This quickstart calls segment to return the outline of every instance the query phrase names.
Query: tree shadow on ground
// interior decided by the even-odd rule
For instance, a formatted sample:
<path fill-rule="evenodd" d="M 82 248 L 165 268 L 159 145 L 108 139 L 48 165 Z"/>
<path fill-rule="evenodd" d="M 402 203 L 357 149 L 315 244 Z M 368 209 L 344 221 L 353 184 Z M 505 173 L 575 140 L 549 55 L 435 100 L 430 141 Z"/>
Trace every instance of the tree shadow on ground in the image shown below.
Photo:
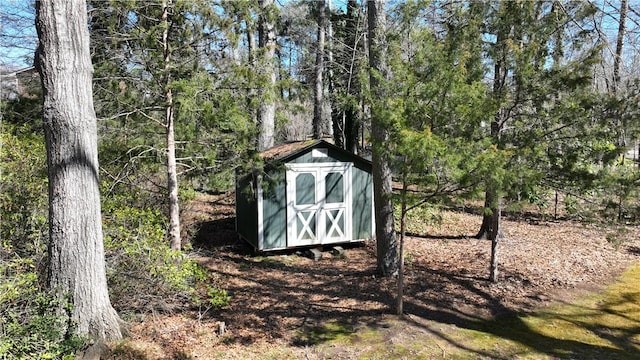
<path fill-rule="evenodd" d="M 414 302 L 410 302 L 405 305 L 407 321 L 416 326 L 460 349 L 495 359 L 511 359 L 515 354 L 508 351 L 502 355 L 499 351 L 487 351 L 491 346 L 480 348 L 475 348 L 451 336 L 429 321 L 430 320 L 455 326 L 459 328 L 477 331 L 488 334 L 520 344 L 536 352 L 557 358 L 570 359 L 634 359 L 640 357 L 640 348 L 634 338 L 640 334 L 640 326 L 626 327 L 603 327 L 587 323 L 582 320 L 593 313 L 595 309 L 583 307 L 580 312 L 570 315 L 551 313 L 545 314 L 549 321 L 560 320 L 573 323 L 580 328 L 591 332 L 599 337 L 608 341 L 615 347 L 598 345 L 576 340 L 566 339 L 561 336 L 550 336 L 537 330 L 524 320 L 524 316 L 505 311 L 503 315 L 488 319 L 455 309 L 436 309 Z M 615 312 L 616 316 L 625 317 L 625 313 Z M 602 306 L 608 307 L 609 303 Z"/>
<path fill-rule="evenodd" d="M 467 240 L 471 238 L 474 238 L 474 236 L 468 235 L 457 235 L 453 236 L 445 235 L 434 235 L 426 234 L 411 232 L 407 232 L 406 235 L 408 237 L 420 238 L 424 239 L 437 240 Z"/>
<path fill-rule="evenodd" d="M 235 229 L 235 223 L 236 219 L 234 215 L 233 217 L 226 217 L 209 221 L 203 221 L 197 224 L 197 230 L 193 240 L 193 246 L 202 249 L 213 249 L 226 246 L 237 246 L 242 244 L 239 236 Z"/>
<path fill-rule="evenodd" d="M 200 262 L 216 275 L 232 298 L 229 307 L 206 313 L 212 318 L 225 322 L 229 333 L 224 340 L 227 344 L 250 345 L 259 340 L 283 339 L 293 346 L 302 347 L 319 344 L 353 334 L 363 326 L 376 329 L 385 327 L 385 315 L 391 314 L 394 301 L 395 279 L 378 278 L 376 269 L 375 246 L 372 242 L 348 250 L 344 258 L 327 255 L 317 262 L 297 255 L 295 250 L 255 256 L 250 246 L 235 234 L 235 217 L 226 215 L 213 220 L 200 223 L 194 247 L 207 255 Z M 559 358 L 600 358 L 604 359 L 629 358 L 628 353 L 639 350 L 633 339 L 640 332 L 638 327 L 627 329 L 603 329 L 583 327 L 616 345 L 616 349 L 546 335 L 534 329 L 506 305 L 502 294 L 489 291 L 491 287 L 483 272 L 447 267 L 434 268 L 417 261 L 407 269 L 405 308 L 408 322 L 449 343 L 454 347 L 491 358 L 511 358 L 514 354 L 500 354 L 490 350 L 473 348 L 434 326 L 435 322 L 486 333 L 521 344 L 540 353 Z M 503 279 L 523 279 L 523 275 L 512 269 L 503 269 Z M 425 236 L 424 241 L 454 240 L 463 241 L 466 237 Z M 527 286 L 522 282 L 516 282 L 516 286 Z"/>
<path fill-rule="evenodd" d="M 629 253 L 638 256 L 640 256 L 640 247 L 636 246 L 629 246 L 627 250 Z"/>
<path fill-rule="evenodd" d="M 210 314 L 238 333 L 229 342 L 249 345 L 262 338 L 288 338 L 291 345 L 301 347 L 315 345 L 353 334 L 361 327 L 380 328 L 385 326 L 383 315 L 390 314 L 394 301 L 394 279 L 383 279 L 376 277 L 375 260 L 371 247 L 355 248 L 349 251 L 369 253 L 353 256 L 359 260 L 349 266 L 349 253 L 344 260 L 330 257 L 315 261 L 297 256 L 294 250 L 267 256 L 251 256 L 249 245 L 240 240 L 219 239 L 209 243 L 210 259 L 206 264 L 216 275 L 226 279 L 226 288 L 233 300 L 230 307 Z M 516 342 L 547 355 L 562 358 L 601 358 L 605 359 L 628 358 L 629 351 L 637 351 L 632 339 L 639 329 L 586 329 L 597 332 L 620 349 L 616 349 L 548 336 L 533 329 L 510 309 L 503 304 L 503 299 L 485 290 L 488 283 L 485 277 L 441 269 L 432 269 L 415 264 L 410 270 L 413 274 L 407 283 L 405 310 L 414 325 L 419 325 L 426 331 L 458 348 L 492 358 L 501 358 L 499 354 L 482 349 L 474 349 L 429 325 L 429 321 L 453 325 L 461 328 L 483 332 Z M 518 277 L 518 274 L 505 271 L 504 277 Z M 220 224 L 230 224 L 230 219 Z"/>
<path fill-rule="evenodd" d="M 232 229 L 235 219 L 229 218 L 211 221 L 201 225 L 194 246 L 198 252 L 206 253 L 206 261 L 202 261 L 222 282 L 232 299 L 229 307 L 209 314 L 217 319 L 226 323 L 229 330 L 237 332 L 232 342 L 247 345 L 263 338 L 277 338 L 290 337 L 291 343 L 300 346 L 327 340 L 346 329 L 353 329 L 363 321 L 371 321 L 385 312 L 392 300 L 392 295 L 380 289 L 379 282 L 387 280 L 377 278 L 374 259 L 363 263 L 361 253 L 369 251 L 365 246 L 346 246 L 347 256 L 334 256 L 325 251 L 321 260 L 315 261 L 302 256 L 301 250 L 286 250 L 256 255 L 249 244 L 239 238 Z M 316 326 L 331 321 L 341 324 L 338 330 L 323 330 Z M 349 259 L 351 251 L 360 253 L 353 259 Z M 360 307 L 361 303 L 368 303 L 367 308 Z"/>

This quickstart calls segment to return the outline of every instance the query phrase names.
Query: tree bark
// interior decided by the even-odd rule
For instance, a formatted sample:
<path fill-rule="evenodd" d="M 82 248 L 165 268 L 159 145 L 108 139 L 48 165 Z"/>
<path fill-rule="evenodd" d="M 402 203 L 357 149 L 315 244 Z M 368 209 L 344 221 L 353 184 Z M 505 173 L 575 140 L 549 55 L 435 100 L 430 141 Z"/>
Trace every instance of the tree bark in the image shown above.
<path fill-rule="evenodd" d="M 479 239 L 486 239 L 491 241 L 491 253 L 489 270 L 489 280 L 493 282 L 498 282 L 498 243 L 502 237 L 501 228 L 501 200 L 495 189 L 488 189 L 485 195 L 485 211 L 488 211 L 483 216 L 483 220 L 480 231 L 475 237 Z"/>
<path fill-rule="evenodd" d="M 87 26 L 87 8 L 84 0 L 68 1 L 42 0 L 36 2 L 36 26 L 39 42 L 36 58 L 36 64 L 42 81 L 43 93 L 43 121 L 47 149 L 49 208 L 49 236 L 47 270 L 47 287 L 58 294 L 60 299 L 68 299 L 70 308 L 63 303 L 57 308 L 58 314 L 64 318 L 67 334 L 75 333 L 81 336 L 101 340 L 115 340 L 121 338 L 120 319 L 109 301 L 104 255 L 99 184 L 97 142 L 97 124 L 92 95 L 92 76 L 93 70 L 89 50 L 89 34 Z"/>
<path fill-rule="evenodd" d="M 501 208 L 500 201 L 498 198 L 498 203 L 493 210 L 494 212 L 491 217 L 491 230 L 489 234 L 489 238 L 491 241 L 491 248 L 490 269 L 489 280 L 494 283 L 498 281 L 498 243 L 502 236 L 500 231 L 501 215 Z"/>
<path fill-rule="evenodd" d="M 324 0 L 319 0 L 317 3 L 318 18 L 317 41 L 315 72 L 314 103 L 314 116 L 313 120 L 314 138 L 317 139 L 322 139 L 324 132 L 323 95 L 324 50 L 325 46 L 325 23 L 326 17 Z"/>
<path fill-rule="evenodd" d="M 620 4 L 619 26 L 618 28 L 616 46 L 613 68 L 613 86 L 612 88 L 614 96 L 618 94 L 621 87 L 620 65 L 622 58 L 627 13 L 628 5 L 628 0 L 622 0 Z M 618 147 L 622 148 L 626 148 L 626 134 L 624 120 L 619 116 L 617 120 L 618 136 Z M 624 151 L 620 156 L 620 163 L 624 165 L 625 156 Z"/>
<path fill-rule="evenodd" d="M 248 64 L 251 68 L 255 68 L 256 64 L 255 56 L 257 51 L 257 46 L 255 34 L 255 29 L 249 20 L 246 19 L 244 28 L 246 36 L 247 46 L 247 60 Z M 252 121 L 256 124 L 260 123 L 257 110 L 258 110 L 253 103 L 254 99 L 256 98 L 257 92 L 254 86 L 254 78 L 246 90 L 246 96 L 245 100 L 249 115 Z M 258 143 L 260 139 L 256 140 L 256 147 L 259 148 Z"/>
<path fill-rule="evenodd" d="M 328 94 L 333 94 L 335 85 L 334 82 L 334 72 L 332 66 L 334 62 L 334 51 L 332 11 L 332 0 L 328 0 L 326 9 L 329 15 L 329 16 L 326 22 L 327 32 L 326 48 L 327 58 L 327 63 L 322 67 L 327 70 L 327 74 Z M 328 118 L 323 122 L 327 132 L 326 137 L 333 137 L 333 125 L 331 119 L 331 115 L 333 112 L 333 100 L 330 95 L 327 100 L 328 104 Z"/>
<path fill-rule="evenodd" d="M 613 68 L 613 92 L 615 95 L 618 91 L 620 86 L 620 65 L 622 58 L 625 31 L 626 27 L 626 21 L 628 6 L 628 0 L 621 0 L 620 5 L 619 25 L 617 35 L 616 47 Z"/>
<path fill-rule="evenodd" d="M 357 91 L 359 85 L 357 73 L 359 71 L 356 59 L 359 48 L 359 37 L 358 39 L 359 8 L 357 2 L 353 0 L 347 1 L 347 24 L 349 43 L 353 47 L 349 67 L 347 82 L 347 93 L 355 97 L 358 96 Z M 350 102 L 346 110 L 345 108 L 343 124 L 345 149 L 353 153 L 357 153 L 358 149 L 358 141 L 361 125 L 358 113 L 358 106 Z"/>
<path fill-rule="evenodd" d="M 342 74 L 335 77 L 331 74 L 331 84 L 335 83 L 337 77 L 342 87 L 346 89 L 345 95 L 351 98 L 355 98 L 360 95 L 357 91 L 359 85 L 357 75 L 358 71 L 357 56 L 361 49 L 360 40 L 358 34 L 360 22 L 359 6 L 357 1 L 353 0 L 348 0 L 346 5 L 347 9 L 345 21 L 345 29 L 346 33 L 343 40 L 350 51 L 350 57 L 343 60 L 345 62 L 340 66 L 336 66 L 335 62 L 330 59 L 330 70 L 335 66 L 336 70 L 335 73 Z M 336 145 L 356 154 L 358 150 L 361 123 L 359 120 L 358 105 L 351 100 L 346 103 L 343 102 L 342 106 L 332 106 L 333 137 Z M 331 93 L 335 95 L 332 99 L 333 105 L 339 102 L 334 100 L 339 96 L 335 91 L 336 86 L 331 86 Z"/>
<path fill-rule="evenodd" d="M 162 20 L 164 27 L 162 38 L 165 77 L 164 81 L 165 89 L 165 120 L 167 151 L 167 186 L 169 205 L 169 228 L 170 248 L 173 250 L 181 250 L 181 233 L 178 186 L 176 156 L 174 122 L 174 108 L 172 91 L 170 86 L 171 80 L 171 52 L 168 39 L 169 31 L 169 11 L 172 6 L 172 0 L 162 2 L 163 9 L 162 16 Z"/>
<path fill-rule="evenodd" d="M 398 273 L 398 252 L 394 224 L 392 193 L 392 185 L 391 156 L 387 147 L 390 135 L 381 112 L 380 106 L 373 106 L 371 115 L 372 141 L 373 149 L 372 158 L 373 168 L 374 200 L 376 228 L 377 258 L 378 271 L 384 276 L 392 276 Z M 390 81 L 391 74 L 386 62 L 386 50 L 384 0 L 368 0 L 369 45 L 370 85 L 375 100 L 381 100 L 385 99 L 384 81 Z"/>
<path fill-rule="evenodd" d="M 259 38 L 259 46 L 263 52 L 263 73 L 268 82 L 261 88 L 259 109 L 257 114 L 259 131 L 257 149 L 261 151 L 274 146 L 275 114 L 275 101 L 273 93 L 275 88 L 276 78 L 275 67 L 273 61 L 275 53 L 276 43 L 276 36 L 274 20 L 274 0 L 259 0 L 260 9 L 261 9 L 258 34 Z"/>
<path fill-rule="evenodd" d="M 399 265 L 397 283 L 396 311 L 396 315 L 402 316 L 403 314 L 404 279 L 404 246 L 406 230 L 407 201 L 406 196 L 408 183 L 407 185 L 406 171 L 403 175 L 401 195 L 401 211 L 400 232 L 399 255 Z"/>
<path fill-rule="evenodd" d="M 480 229 L 476 237 L 480 239 L 486 238 L 491 241 L 490 280 L 496 282 L 498 278 L 498 242 L 501 236 L 501 203 L 500 192 L 496 185 L 492 179 L 487 179 L 487 189 L 485 195 L 485 211 Z M 492 95 L 496 102 L 500 105 L 504 98 L 506 89 L 506 79 L 507 75 L 506 62 L 508 48 L 505 42 L 510 31 L 501 25 L 497 33 L 496 42 L 497 51 L 494 65 L 494 80 L 493 84 Z M 492 141 L 498 149 L 503 149 L 500 136 L 506 114 L 506 112 L 503 108 L 499 108 L 492 121 L 490 130 L 490 134 Z M 502 2 L 500 6 L 509 6 Z"/>

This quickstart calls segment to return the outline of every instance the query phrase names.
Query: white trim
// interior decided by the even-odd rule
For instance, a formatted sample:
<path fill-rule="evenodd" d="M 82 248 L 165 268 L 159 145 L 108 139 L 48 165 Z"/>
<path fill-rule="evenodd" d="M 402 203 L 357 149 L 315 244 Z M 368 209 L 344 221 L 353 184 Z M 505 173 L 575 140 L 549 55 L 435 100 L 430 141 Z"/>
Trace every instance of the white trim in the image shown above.
<path fill-rule="evenodd" d="M 328 149 L 326 148 L 313 148 L 311 154 L 312 158 L 324 158 L 328 157 Z"/>
<path fill-rule="evenodd" d="M 257 199 L 256 203 L 257 209 L 257 236 L 258 250 L 264 250 L 264 223 L 263 225 L 264 217 L 263 196 L 262 179 L 262 175 L 258 175 L 256 183 L 257 193 Z"/>
<path fill-rule="evenodd" d="M 343 170 L 348 167 L 350 167 L 354 164 L 350 162 L 320 162 L 318 163 L 292 163 L 286 164 L 287 171 L 311 171 L 321 169 L 319 168 L 326 169 L 331 169 L 329 170 L 335 169 L 336 171 Z"/>
<path fill-rule="evenodd" d="M 375 204 L 375 197 L 374 195 L 375 191 L 373 181 L 371 183 L 371 194 L 370 192 L 372 206 L 371 207 L 371 238 L 374 239 L 376 238 L 376 225 Z M 371 176 L 373 176 L 372 173 Z"/>
<path fill-rule="evenodd" d="M 325 163 L 295 163 L 287 164 L 286 177 L 287 215 L 287 247 L 322 244 L 326 244 L 352 241 L 352 172 L 353 162 L 327 162 Z M 295 205 L 296 191 L 295 179 L 299 173 L 312 173 L 315 178 L 315 204 L 302 206 Z M 332 171 L 343 175 L 343 202 L 335 204 L 326 204 L 326 192 L 324 176 Z M 315 238 L 305 241 L 299 239 L 297 228 L 298 211 L 316 211 L 316 225 Z M 329 238 L 327 232 L 327 211 L 336 210 L 342 211 L 343 221 L 342 237 Z M 308 222 L 303 229 L 308 233 L 309 226 Z M 333 228 L 328 231 L 330 235 Z"/>

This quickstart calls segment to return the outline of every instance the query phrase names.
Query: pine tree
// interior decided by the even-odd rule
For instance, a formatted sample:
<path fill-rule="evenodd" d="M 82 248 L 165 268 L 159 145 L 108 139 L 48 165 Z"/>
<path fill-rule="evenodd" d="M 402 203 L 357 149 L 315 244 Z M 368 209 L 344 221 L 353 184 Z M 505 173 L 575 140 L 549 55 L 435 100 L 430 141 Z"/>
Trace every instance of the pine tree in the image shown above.
<path fill-rule="evenodd" d="M 587 113 L 590 106 L 588 93 L 591 76 L 590 68 L 596 58 L 596 49 L 589 36 L 595 34 L 586 30 L 595 9 L 588 3 L 573 3 L 564 10 L 565 20 L 559 21 L 553 2 L 501 2 L 487 4 L 485 9 L 487 18 L 487 34 L 495 39 L 486 52 L 493 66 L 492 100 L 494 105 L 494 116 L 487 135 L 496 149 L 507 157 L 506 165 L 486 180 L 485 214 L 478 237 L 485 237 L 492 240 L 492 258 L 490 268 L 490 280 L 497 281 L 498 275 L 497 244 L 501 235 L 500 218 L 503 197 L 516 198 L 531 196 L 541 180 L 552 174 L 540 164 L 548 164 L 549 149 L 560 149 L 566 157 L 570 150 L 559 140 L 564 136 L 582 136 L 583 141 L 588 141 L 589 133 L 577 134 L 575 130 L 590 128 L 588 116 L 576 116 L 572 119 L 562 116 L 560 109 L 568 110 L 567 103 L 572 103 L 573 110 L 565 115 L 578 111 Z M 561 45 L 571 45 L 572 58 L 560 56 L 564 50 Z M 571 42 L 565 43 L 563 35 L 571 31 Z M 549 67 L 549 61 L 555 57 L 559 60 Z M 573 26 L 580 28 L 580 32 L 574 31 Z"/>
<path fill-rule="evenodd" d="M 178 1 L 164 4 L 143 2 L 115 4 L 97 1 L 93 6 L 94 17 L 92 30 L 96 35 L 93 45 L 96 56 L 96 95 L 105 157 L 110 160 L 108 170 L 114 186 L 130 192 L 133 188 L 150 194 L 161 188 L 167 195 L 167 212 L 170 216 L 171 247 L 177 249 L 180 245 L 179 224 L 178 179 L 203 188 L 227 188 L 233 179 L 232 167 L 243 159 L 249 150 L 250 137 L 254 135 L 254 127 L 250 123 L 248 104 L 246 98 L 246 60 L 239 66 L 232 56 L 238 47 L 233 43 L 221 42 L 230 31 L 223 13 L 215 11 L 208 3 L 196 1 Z M 160 172 L 166 173 L 167 187 L 157 182 Z M 218 42 L 226 44 L 222 49 L 211 45 Z"/>
<path fill-rule="evenodd" d="M 384 90 L 391 78 L 391 74 L 386 57 L 387 46 L 385 33 L 386 27 L 384 1 L 380 0 L 367 2 L 369 33 L 369 57 L 371 93 L 377 104 L 372 104 L 371 117 L 373 156 L 372 155 L 376 233 L 378 271 L 385 276 L 392 276 L 398 273 L 398 246 L 395 233 L 393 212 L 391 159 L 393 155 L 388 147 L 390 139 L 390 129 L 385 118 L 384 104 L 389 94 Z"/>
<path fill-rule="evenodd" d="M 346 13 L 333 15 L 335 25 L 334 28 L 335 32 L 332 50 L 334 54 L 334 61 L 329 64 L 332 73 L 331 86 L 332 119 L 334 139 L 335 144 L 353 153 L 358 153 L 359 141 L 363 124 L 362 115 L 359 109 L 362 102 L 362 91 L 360 83 L 360 75 L 364 68 L 363 63 L 366 58 L 365 49 L 365 20 L 363 16 L 362 8 L 356 0 L 348 0 L 346 6 Z"/>

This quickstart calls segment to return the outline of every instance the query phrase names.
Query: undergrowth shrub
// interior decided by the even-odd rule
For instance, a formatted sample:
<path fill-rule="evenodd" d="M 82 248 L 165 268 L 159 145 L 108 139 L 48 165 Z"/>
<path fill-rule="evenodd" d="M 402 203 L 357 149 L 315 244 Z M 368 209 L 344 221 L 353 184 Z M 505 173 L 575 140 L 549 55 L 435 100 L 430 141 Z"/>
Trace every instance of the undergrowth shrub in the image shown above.
<path fill-rule="evenodd" d="M 0 238 L 3 251 L 12 253 L 17 256 L 28 258 L 43 254 L 46 249 L 46 243 L 48 235 L 46 155 L 44 145 L 44 136 L 33 131 L 32 126 L 7 124 L 5 123 L 0 134 L 0 172 Z"/>
<path fill-rule="evenodd" d="M 46 292 L 40 285 L 38 275 L 34 270 L 33 260 L 17 257 L 0 263 L 0 272 L 1 276 L 0 285 L 0 359 L 73 359 L 76 351 L 80 349 L 84 342 L 82 338 L 63 333 L 65 318 L 58 315 L 50 309 L 57 308 L 64 299 L 58 299 L 55 294 Z"/>
<path fill-rule="evenodd" d="M 55 295 L 46 292 L 43 285 L 47 240 L 48 236 L 46 159 L 43 135 L 32 122 L 25 121 L 13 122 L 8 116 L 6 123 L 2 124 L 0 135 L 0 287 L 0 359 L 69 359 L 82 344 L 81 339 L 61 333 L 63 319 L 50 310 L 61 305 Z"/>
<path fill-rule="evenodd" d="M 6 116 L 0 130 L 0 359 L 70 359 L 82 344 L 82 340 L 62 332 L 64 320 L 50 310 L 60 306 L 59 299 L 46 291 L 44 287 L 46 250 L 48 238 L 48 214 L 46 155 L 43 132 L 34 121 L 13 122 Z M 197 282 L 206 279 L 206 273 L 191 259 L 179 252 L 171 251 L 165 239 L 165 218 L 160 211 L 139 204 L 157 203 L 147 197 L 118 189 L 119 193 L 109 193 L 103 201 L 103 216 L 106 256 L 111 298 L 115 307 L 121 314 L 146 309 L 170 309 L 177 306 L 195 306 L 200 302 L 218 298 L 223 292 L 220 287 L 208 279 L 209 286 L 215 290 L 209 294 L 206 286 L 196 287 Z"/>
<path fill-rule="evenodd" d="M 406 224 L 407 228 L 406 230 L 408 234 L 426 234 L 428 226 L 434 225 L 438 226 L 442 224 L 443 220 L 442 208 L 439 204 L 423 203 L 407 212 L 406 217 Z M 399 199 L 394 199 L 394 216 L 396 229 L 400 229 L 401 208 Z"/>
<path fill-rule="evenodd" d="M 160 210 L 117 205 L 129 203 L 116 197 L 105 201 L 103 207 L 105 246 L 110 294 L 112 303 L 117 310 L 126 314 L 144 311 L 171 311 L 176 309 L 195 306 L 207 298 L 218 297 L 217 293 L 211 291 L 206 287 L 196 285 L 212 281 L 205 270 L 183 252 L 170 250 L 166 236 L 167 218 Z M 222 289 L 214 282 L 213 288 L 218 292 Z"/>

